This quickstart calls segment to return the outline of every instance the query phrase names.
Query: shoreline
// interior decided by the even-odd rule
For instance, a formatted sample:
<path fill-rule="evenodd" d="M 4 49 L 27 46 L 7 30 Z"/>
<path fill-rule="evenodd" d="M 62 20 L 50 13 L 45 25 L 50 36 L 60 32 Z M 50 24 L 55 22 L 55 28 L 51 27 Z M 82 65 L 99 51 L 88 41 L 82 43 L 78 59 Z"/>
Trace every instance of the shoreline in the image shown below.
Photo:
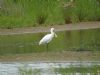
<path fill-rule="evenodd" d="M 20 28 L 6 29 L 0 29 L 0 35 L 12 35 L 23 34 L 32 33 L 36 33 L 49 32 L 50 28 L 53 27 L 54 27 L 56 32 L 63 31 L 67 30 L 66 31 L 74 30 L 78 30 L 89 29 L 93 29 L 100 28 L 100 22 L 99 21 L 97 22 L 83 22 L 72 24 L 58 25 L 51 26 L 41 27 L 26 27 Z"/>
<path fill-rule="evenodd" d="M 51 62 L 64 61 L 100 61 L 100 51 L 94 51 L 96 52 L 92 51 L 82 51 L 84 52 L 77 51 L 79 52 L 75 51 L 68 51 L 64 52 L 58 52 L 54 53 L 56 52 L 52 52 L 46 53 L 48 52 L 36 53 L 32 53 L 22 54 L 8 55 L 0 55 L 0 62 L 28 62 L 26 61 L 35 62 L 42 62 L 42 61 L 46 62 L 47 61 Z"/>

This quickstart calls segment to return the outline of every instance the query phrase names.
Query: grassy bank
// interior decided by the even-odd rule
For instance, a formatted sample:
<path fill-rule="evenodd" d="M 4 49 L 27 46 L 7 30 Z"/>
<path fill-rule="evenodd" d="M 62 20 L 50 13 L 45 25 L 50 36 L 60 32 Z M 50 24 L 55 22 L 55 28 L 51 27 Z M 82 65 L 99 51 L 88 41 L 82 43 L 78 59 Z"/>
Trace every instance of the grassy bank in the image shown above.
<path fill-rule="evenodd" d="M 74 5 L 72 6 L 66 6 L 67 3 L 68 5 L 69 0 L 1 0 L 0 3 L 0 28 L 7 28 L 20 27 L 39 26 L 46 25 L 59 24 L 63 24 L 72 22 L 75 23 L 73 22 L 88 21 L 95 21 L 100 20 L 100 4 L 99 0 L 74 0 L 74 2 L 70 4 Z"/>

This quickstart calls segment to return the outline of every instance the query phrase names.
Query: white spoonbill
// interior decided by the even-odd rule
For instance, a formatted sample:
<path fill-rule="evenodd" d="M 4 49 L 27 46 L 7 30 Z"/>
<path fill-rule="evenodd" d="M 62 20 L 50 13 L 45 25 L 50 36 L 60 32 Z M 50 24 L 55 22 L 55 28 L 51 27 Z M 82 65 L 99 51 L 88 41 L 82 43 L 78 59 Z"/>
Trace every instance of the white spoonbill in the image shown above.
<path fill-rule="evenodd" d="M 49 42 L 53 40 L 52 39 L 55 37 L 57 37 L 57 36 L 54 31 L 54 28 L 51 28 L 50 32 L 51 30 L 51 33 L 46 35 L 40 40 L 39 45 L 43 44 L 47 44 L 47 46 Z"/>

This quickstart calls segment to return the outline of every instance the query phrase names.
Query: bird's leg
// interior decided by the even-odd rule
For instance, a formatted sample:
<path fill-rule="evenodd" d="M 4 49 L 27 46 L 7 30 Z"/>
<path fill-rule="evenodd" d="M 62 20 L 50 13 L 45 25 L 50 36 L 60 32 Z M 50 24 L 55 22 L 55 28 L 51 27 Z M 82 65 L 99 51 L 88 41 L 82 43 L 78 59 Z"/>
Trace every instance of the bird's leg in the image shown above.
<path fill-rule="evenodd" d="M 48 53 L 48 48 L 49 44 L 47 42 L 46 48 L 47 46 L 47 51 Z"/>

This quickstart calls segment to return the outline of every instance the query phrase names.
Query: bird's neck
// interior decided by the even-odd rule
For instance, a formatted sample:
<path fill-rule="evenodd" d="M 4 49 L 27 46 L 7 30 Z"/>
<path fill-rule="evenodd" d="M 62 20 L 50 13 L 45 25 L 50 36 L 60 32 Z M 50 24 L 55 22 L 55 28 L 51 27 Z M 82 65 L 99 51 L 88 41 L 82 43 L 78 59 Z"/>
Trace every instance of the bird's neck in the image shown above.
<path fill-rule="evenodd" d="M 51 31 L 51 34 L 54 35 L 54 33 L 55 32 Z"/>
<path fill-rule="evenodd" d="M 52 31 L 51 30 L 51 34 L 54 36 L 55 33 Z"/>

